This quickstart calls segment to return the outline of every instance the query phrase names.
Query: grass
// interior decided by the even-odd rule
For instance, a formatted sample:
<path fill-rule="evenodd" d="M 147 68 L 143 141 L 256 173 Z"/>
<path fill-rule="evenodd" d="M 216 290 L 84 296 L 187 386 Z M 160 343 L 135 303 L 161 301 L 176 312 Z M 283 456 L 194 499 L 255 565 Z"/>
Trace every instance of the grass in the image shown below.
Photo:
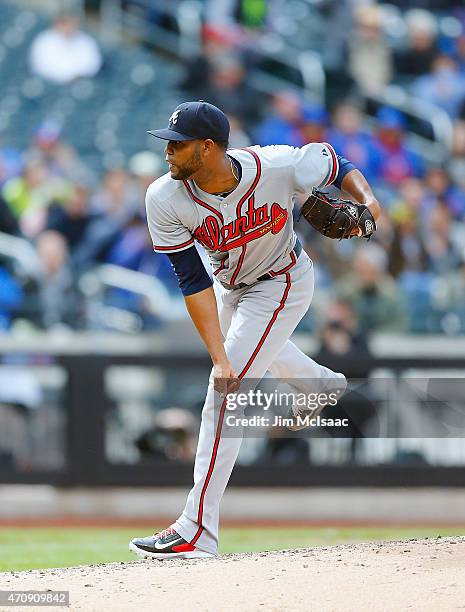
<path fill-rule="evenodd" d="M 80 527 L 32 528 L 0 528 L 0 571 L 12 571 L 93 564 L 97 563 L 132 560 L 136 558 L 127 548 L 128 541 L 135 536 L 147 535 L 153 532 L 153 527 L 121 528 Z M 229 527 L 222 529 L 220 553 L 274 550 L 315 546 L 335 545 L 344 543 L 381 540 L 388 540 L 455 535 L 465 534 L 465 527 L 423 527 L 342 527 Z"/>

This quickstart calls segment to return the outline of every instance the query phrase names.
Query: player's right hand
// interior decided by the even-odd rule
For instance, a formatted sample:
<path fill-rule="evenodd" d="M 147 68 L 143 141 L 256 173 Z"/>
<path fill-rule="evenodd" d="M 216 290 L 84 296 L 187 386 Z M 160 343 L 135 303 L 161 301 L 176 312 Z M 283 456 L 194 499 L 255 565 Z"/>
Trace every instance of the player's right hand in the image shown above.
<path fill-rule="evenodd" d="M 238 390 L 240 386 L 240 381 L 231 364 L 227 359 L 225 362 L 215 364 L 213 368 L 214 385 L 214 389 L 222 395 L 226 395 L 234 392 Z"/>

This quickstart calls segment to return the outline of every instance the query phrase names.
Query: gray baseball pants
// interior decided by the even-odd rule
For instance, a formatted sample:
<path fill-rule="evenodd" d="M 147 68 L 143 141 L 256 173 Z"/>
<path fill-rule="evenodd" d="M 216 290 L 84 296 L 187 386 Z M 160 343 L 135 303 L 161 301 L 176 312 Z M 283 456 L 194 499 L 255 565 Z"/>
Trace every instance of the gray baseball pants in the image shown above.
<path fill-rule="evenodd" d="M 300 351 L 289 339 L 297 325 L 309 308 L 313 296 L 314 284 L 313 263 L 303 250 L 296 263 L 290 270 L 271 279 L 240 289 L 227 290 L 215 281 L 214 286 L 227 356 L 240 378 L 262 379 L 268 370 L 274 378 L 298 378 L 301 390 L 302 380 L 320 379 L 324 389 L 324 380 L 334 378 L 335 374 L 332 370 L 320 365 Z M 203 410 L 194 468 L 194 485 L 189 494 L 183 513 L 172 526 L 186 540 L 202 550 L 216 554 L 218 546 L 219 514 L 220 502 L 237 458 L 242 439 L 239 435 L 234 437 L 221 435 L 225 427 L 224 421 L 225 407 L 221 397 L 213 388 L 213 380 L 211 375 Z M 312 387 L 308 392 L 319 391 Z"/>

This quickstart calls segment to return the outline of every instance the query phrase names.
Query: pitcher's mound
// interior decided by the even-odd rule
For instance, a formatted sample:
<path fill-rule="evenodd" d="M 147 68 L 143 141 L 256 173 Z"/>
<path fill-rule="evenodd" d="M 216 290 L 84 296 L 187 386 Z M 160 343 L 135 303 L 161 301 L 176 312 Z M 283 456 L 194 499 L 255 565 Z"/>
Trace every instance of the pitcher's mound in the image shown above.
<path fill-rule="evenodd" d="M 288 611 L 388 611 L 411 610 L 424 612 L 465 608 L 465 537 L 370 543 L 269 552 L 225 555 L 215 559 L 159 561 L 155 560 L 136 560 L 130 563 L 117 563 L 60 569 L 5 573 L 0 576 L 0 590 L 70 590 L 70 609 L 91 612 L 113 611 L 118 612 L 164 610 L 215 612 Z"/>

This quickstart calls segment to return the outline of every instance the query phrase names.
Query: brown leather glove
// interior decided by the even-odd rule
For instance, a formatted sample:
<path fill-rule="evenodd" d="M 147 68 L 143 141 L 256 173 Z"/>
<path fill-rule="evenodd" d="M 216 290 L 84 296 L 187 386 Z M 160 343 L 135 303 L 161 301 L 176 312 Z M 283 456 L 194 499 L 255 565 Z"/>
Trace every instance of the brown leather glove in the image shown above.
<path fill-rule="evenodd" d="M 376 224 L 373 216 L 367 206 L 360 204 L 353 203 L 352 201 L 327 197 L 329 196 L 313 187 L 312 192 L 308 199 L 303 204 L 299 218 L 302 216 L 319 232 L 325 236 L 334 239 L 345 239 L 350 238 L 356 235 L 368 238 L 376 231 Z"/>

